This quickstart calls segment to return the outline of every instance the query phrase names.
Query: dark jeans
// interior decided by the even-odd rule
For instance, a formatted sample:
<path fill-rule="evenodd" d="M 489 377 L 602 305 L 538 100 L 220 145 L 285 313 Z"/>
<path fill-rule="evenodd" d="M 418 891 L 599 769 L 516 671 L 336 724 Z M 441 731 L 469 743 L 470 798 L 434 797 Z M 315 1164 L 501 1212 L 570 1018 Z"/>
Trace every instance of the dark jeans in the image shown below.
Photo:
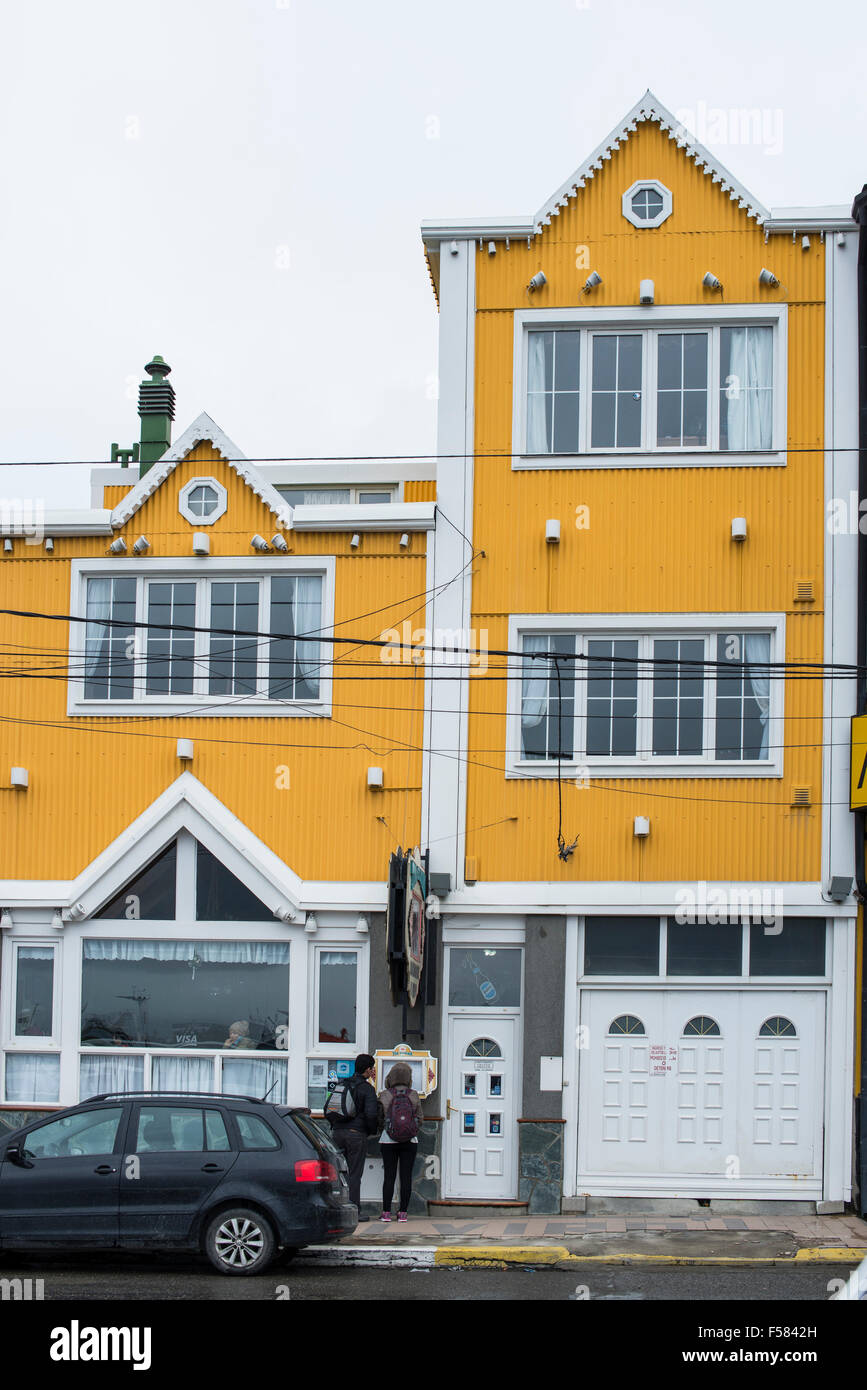
<path fill-rule="evenodd" d="M 344 1125 L 334 1124 L 332 1131 L 332 1141 L 345 1155 L 349 1169 L 348 1180 L 350 1201 L 360 1209 L 360 1189 L 366 1153 L 368 1136 L 366 1132 Z"/>
<path fill-rule="evenodd" d="M 382 1211 L 390 1211 L 398 1168 L 400 1172 L 400 1193 L 399 1212 L 408 1211 L 412 1187 L 412 1173 L 419 1144 L 410 1141 L 399 1143 L 385 1143 L 380 1145 L 384 1173 Z"/>

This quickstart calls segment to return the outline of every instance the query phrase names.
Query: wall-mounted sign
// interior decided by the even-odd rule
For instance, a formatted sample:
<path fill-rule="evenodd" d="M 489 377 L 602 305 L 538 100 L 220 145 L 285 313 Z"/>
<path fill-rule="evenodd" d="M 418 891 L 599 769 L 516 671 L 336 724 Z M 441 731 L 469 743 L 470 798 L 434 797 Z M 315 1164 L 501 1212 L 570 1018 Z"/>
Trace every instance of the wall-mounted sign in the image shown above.
<path fill-rule="evenodd" d="M 418 997 L 424 958 L 426 878 L 417 847 L 407 859 L 406 909 L 405 928 L 406 987 L 409 1006 L 414 1007 Z"/>
<path fill-rule="evenodd" d="M 867 810 L 867 714 L 851 718 L 851 754 L 850 775 L 851 779 L 850 800 L 850 810 Z"/>
<path fill-rule="evenodd" d="M 382 1049 L 378 1050 L 373 1054 L 376 1062 L 376 1091 L 381 1092 L 385 1087 L 385 1078 L 395 1062 L 406 1062 L 410 1067 L 412 1074 L 412 1087 L 422 1099 L 431 1094 L 437 1087 L 438 1060 L 427 1051 L 413 1049 L 407 1044 L 402 1043 L 390 1050 Z"/>

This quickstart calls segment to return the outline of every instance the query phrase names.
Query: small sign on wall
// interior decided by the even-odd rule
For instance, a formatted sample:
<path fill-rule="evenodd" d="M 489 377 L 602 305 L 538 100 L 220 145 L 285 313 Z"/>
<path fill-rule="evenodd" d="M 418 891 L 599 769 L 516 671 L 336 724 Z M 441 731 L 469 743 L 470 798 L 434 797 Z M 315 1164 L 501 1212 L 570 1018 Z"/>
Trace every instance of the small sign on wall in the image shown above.
<path fill-rule="evenodd" d="M 540 1061 L 540 1091 L 563 1091 L 563 1056 L 541 1056 Z"/>

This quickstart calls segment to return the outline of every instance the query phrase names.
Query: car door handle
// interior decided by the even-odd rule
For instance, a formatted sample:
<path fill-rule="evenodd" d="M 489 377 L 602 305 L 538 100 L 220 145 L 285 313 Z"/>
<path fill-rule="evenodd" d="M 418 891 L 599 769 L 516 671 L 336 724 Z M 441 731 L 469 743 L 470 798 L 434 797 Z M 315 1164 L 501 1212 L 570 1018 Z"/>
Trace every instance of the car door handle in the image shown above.
<path fill-rule="evenodd" d="M 106 1164 L 98 1166 L 94 1170 L 95 1173 L 101 1175 L 106 1175 L 116 1173 L 117 1169 Z"/>
<path fill-rule="evenodd" d="M 203 1166 L 201 1171 L 206 1172 L 218 1172 L 223 1170 L 222 1165 L 215 1163 L 208 1163 Z"/>

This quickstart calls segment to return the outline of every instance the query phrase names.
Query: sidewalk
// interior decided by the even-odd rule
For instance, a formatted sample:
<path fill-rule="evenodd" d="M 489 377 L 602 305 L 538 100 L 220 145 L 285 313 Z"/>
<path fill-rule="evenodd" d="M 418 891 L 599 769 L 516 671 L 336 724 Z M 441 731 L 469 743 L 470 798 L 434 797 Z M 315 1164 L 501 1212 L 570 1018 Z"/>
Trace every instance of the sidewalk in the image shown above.
<path fill-rule="evenodd" d="M 417 1218 L 402 1224 L 372 1220 L 332 1246 L 306 1247 L 298 1258 L 320 1264 L 371 1264 L 421 1268 L 435 1266 L 545 1265 L 564 1268 L 582 1262 L 679 1264 L 764 1265 L 799 1263 L 857 1263 L 867 1256 L 867 1222 L 852 1214 L 825 1216 L 664 1217 L 659 1215 L 595 1216 L 568 1216 L 465 1220 Z"/>

